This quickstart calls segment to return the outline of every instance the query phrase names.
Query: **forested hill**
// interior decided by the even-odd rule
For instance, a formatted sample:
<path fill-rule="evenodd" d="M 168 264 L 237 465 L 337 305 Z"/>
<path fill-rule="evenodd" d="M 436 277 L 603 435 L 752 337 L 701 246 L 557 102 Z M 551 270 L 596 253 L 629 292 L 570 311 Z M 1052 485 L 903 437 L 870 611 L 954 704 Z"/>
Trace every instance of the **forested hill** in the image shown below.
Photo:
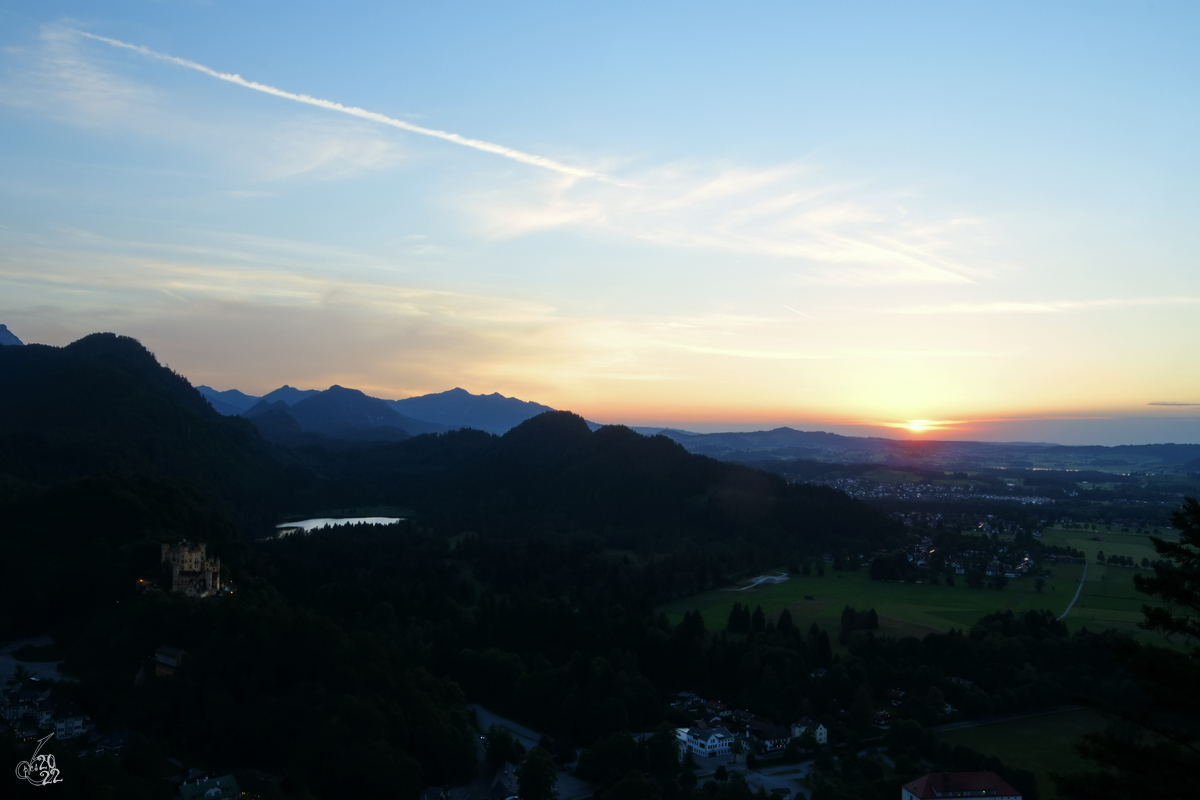
<path fill-rule="evenodd" d="M 531 418 L 499 438 L 475 431 L 457 431 L 434 438 L 425 436 L 374 450 L 328 455 L 328 472 L 362 492 L 423 510 L 424 519 L 448 530 L 545 533 L 585 531 L 602 535 L 609 546 L 657 553 L 712 543 L 727 551 L 744 551 L 736 563 L 836 552 L 874 549 L 898 538 L 900 529 L 883 514 L 839 492 L 822 487 L 791 484 L 769 473 L 692 454 L 665 436 L 645 437 L 619 425 L 592 431 L 581 416 L 556 410 Z"/>
<path fill-rule="evenodd" d="M 160 475 L 187 479 L 212 497 L 252 518 L 264 499 L 281 490 L 284 466 L 272 447 L 262 440 L 248 421 L 219 416 L 186 379 L 163 366 L 136 339 L 99 332 L 61 348 L 40 345 L 0 348 L 0 473 L 43 485 L 98 472 L 121 472 Z"/>

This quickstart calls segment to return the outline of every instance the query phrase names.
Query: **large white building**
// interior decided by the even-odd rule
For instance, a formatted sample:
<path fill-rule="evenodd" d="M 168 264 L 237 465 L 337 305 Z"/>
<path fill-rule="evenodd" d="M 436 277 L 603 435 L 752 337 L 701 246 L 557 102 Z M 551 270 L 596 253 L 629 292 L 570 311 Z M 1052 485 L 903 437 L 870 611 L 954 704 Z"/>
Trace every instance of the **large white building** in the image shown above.
<path fill-rule="evenodd" d="M 727 755 L 731 753 L 734 736 L 730 731 L 721 727 L 711 728 L 690 728 L 687 732 L 687 747 L 694 755 L 708 757 L 719 755 Z"/>

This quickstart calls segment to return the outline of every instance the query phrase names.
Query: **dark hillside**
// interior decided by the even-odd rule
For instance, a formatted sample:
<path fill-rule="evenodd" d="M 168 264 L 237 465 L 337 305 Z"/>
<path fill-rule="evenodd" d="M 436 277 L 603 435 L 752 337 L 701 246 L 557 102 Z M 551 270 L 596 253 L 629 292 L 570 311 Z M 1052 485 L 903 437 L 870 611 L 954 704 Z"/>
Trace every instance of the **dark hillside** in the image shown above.
<path fill-rule="evenodd" d="M 158 477 L 111 473 L 65 480 L 49 489 L 30 492 L 17 501 L 1 506 L 7 535 L 0 537 L 0 555 L 3 559 L 0 584 L 0 640 L 35 635 L 51 630 L 73 629 L 95 611 L 135 595 L 137 578 L 162 579 L 160 544 L 174 544 L 182 538 L 205 542 L 221 557 L 226 570 L 239 571 L 246 559 L 246 547 L 230 519 L 194 488 L 181 481 Z"/>
<path fill-rule="evenodd" d="M 0 473 L 43 484 L 99 472 L 119 471 L 171 476 L 191 480 L 206 493 L 253 519 L 266 496 L 279 492 L 285 468 L 273 448 L 261 439 L 247 420 L 219 415 L 185 378 L 158 364 L 153 355 L 133 338 L 95 333 L 63 348 L 35 345 L 0 349 Z"/>
<path fill-rule="evenodd" d="M 466 530 L 517 533 L 587 532 L 602 535 L 608 546 L 660 553 L 701 549 L 711 544 L 726 552 L 739 552 L 726 566 L 758 564 L 790 555 L 877 549 L 901 536 L 898 526 L 881 513 L 832 489 L 788 483 L 778 476 L 692 454 L 665 436 L 646 437 L 620 426 L 606 426 L 592 433 L 584 419 L 569 412 L 547 412 L 523 423 L 500 438 L 472 430 L 419 438 L 367 451 L 327 455 L 324 468 L 360 497 L 420 509 L 427 522 L 449 532 Z"/>

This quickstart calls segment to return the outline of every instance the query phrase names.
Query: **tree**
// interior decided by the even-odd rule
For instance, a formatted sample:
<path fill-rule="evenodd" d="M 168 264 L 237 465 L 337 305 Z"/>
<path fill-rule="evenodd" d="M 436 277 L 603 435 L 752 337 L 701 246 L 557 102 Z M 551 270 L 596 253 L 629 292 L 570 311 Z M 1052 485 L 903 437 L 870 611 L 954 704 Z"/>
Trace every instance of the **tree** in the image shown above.
<path fill-rule="evenodd" d="M 488 762 L 495 768 L 506 762 L 516 764 L 520 762 L 525 753 L 525 749 L 510 732 L 493 724 L 488 730 L 484 742 L 485 751 Z"/>
<path fill-rule="evenodd" d="M 663 795 L 658 783 L 649 779 L 642 771 L 634 769 L 629 772 L 606 792 L 600 795 L 601 800 L 658 800 Z M 523 794 L 521 800 L 525 800 Z"/>
<path fill-rule="evenodd" d="M 516 770 L 519 793 L 522 800 L 553 800 L 556 796 L 555 786 L 558 774 L 558 769 L 549 752 L 539 746 L 531 749 Z"/>
<path fill-rule="evenodd" d="M 22 684 L 32 676 L 22 663 L 17 663 L 10 677 L 6 683 L 10 685 L 18 685 Z"/>
<path fill-rule="evenodd" d="M 714 772 L 714 778 L 716 781 L 723 782 L 727 781 L 729 776 L 728 771 L 724 765 L 719 765 Z"/>
<path fill-rule="evenodd" d="M 698 784 L 698 780 L 694 771 L 683 771 L 679 777 L 679 783 L 681 787 L 687 790 L 694 790 Z"/>
<path fill-rule="evenodd" d="M 651 736 L 643 740 L 645 747 L 644 762 L 648 771 L 653 775 L 666 780 L 673 780 L 680 767 L 680 744 L 673 728 L 663 722 L 655 730 Z"/>
<path fill-rule="evenodd" d="M 1137 681 L 1138 692 L 1131 697 L 1105 701 L 1094 698 L 1082 698 L 1122 722 L 1103 731 L 1085 735 L 1077 747 L 1080 753 L 1102 766 L 1096 772 L 1054 776 L 1060 797 L 1104 800 L 1143 795 L 1151 785 L 1156 796 L 1176 798 L 1200 797 L 1200 586 L 1200 503 L 1189 497 L 1171 521 L 1180 532 L 1180 539 L 1172 543 L 1156 537 L 1149 537 L 1159 555 L 1168 560 L 1155 561 L 1153 576 L 1134 576 L 1137 589 L 1164 602 L 1160 605 L 1143 605 L 1143 629 L 1181 640 L 1183 651 L 1121 638 L 1110 645 L 1114 657 Z"/>
<path fill-rule="evenodd" d="M 740 603 L 735 602 L 727 621 L 727 630 L 731 632 L 735 632 L 739 633 L 744 632 L 748 629 L 748 625 L 744 623 L 742 618 L 743 608 Z"/>
<path fill-rule="evenodd" d="M 736 763 L 738 755 L 741 755 L 744 751 L 744 746 L 741 738 L 735 738 L 731 746 L 731 752 L 733 756 L 732 762 Z"/>

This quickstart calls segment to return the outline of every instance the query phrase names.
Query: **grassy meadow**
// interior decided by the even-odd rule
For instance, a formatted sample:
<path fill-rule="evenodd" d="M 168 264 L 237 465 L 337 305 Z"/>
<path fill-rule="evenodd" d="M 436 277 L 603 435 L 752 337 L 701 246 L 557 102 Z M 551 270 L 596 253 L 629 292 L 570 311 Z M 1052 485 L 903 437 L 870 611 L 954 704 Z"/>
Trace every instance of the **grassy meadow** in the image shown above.
<path fill-rule="evenodd" d="M 929 633 L 968 628 L 988 613 L 1010 609 L 1016 613 L 1032 610 L 1050 610 L 1057 616 L 1064 612 L 1075 593 L 1083 564 L 1054 563 L 1042 593 L 1036 592 L 1033 577 L 1014 578 L 1004 590 L 970 589 L 959 575 L 954 586 L 871 581 L 865 568 L 841 573 L 828 569 L 823 577 L 795 575 L 782 584 L 764 584 L 744 591 L 732 586 L 668 603 L 660 608 L 673 622 L 678 622 L 687 610 L 700 610 L 709 631 L 724 630 L 734 603 L 761 607 L 771 620 L 787 607 L 796 624 L 808 627 L 814 620 L 822 628 L 836 632 L 845 605 L 861 610 L 874 608 L 879 616 L 881 635 L 922 637 Z M 1144 637 L 1136 626 L 1147 598 L 1133 589 L 1132 576 L 1145 570 L 1091 564 L 1082 595 L 1066 619 L 1069 630 L 1114 628 Z"/>
<path fill-rule="evenodd" d="M 844 606 L 849 605 L 859 610 L 874 608 L 879 616 L 881 635 L 923 637 L 929 633 L 969 627 L 985 614 L 997 610 L 1011 609 L 1015 612 L 1048 609 L 1059 615 L 1065 609 L 1074 593 L 1083 568 L 1081 564 L 1055 564 L 1043 592 L 1036 593 L 1033 578 L 1013 579 L 1005 590 L 969 589 L 960 575 L 955 586 L 914 584 L 870 580 L 866 568 L 840 573 L 827 568 L 825 576 L 794 575 L 782 584 L 765 584 L 742 592 L 733 587 L 716 590 L 666 604 L 661 609 L 673 621 L 678 621 L 687 610 L 701 610 L 708 630 L 723 630 L 734 603 L 762 607 L 768 618 L 775 619 L 784 608 L 789 609 L 795 623 L 807 627 L 814 621 L 823 628 L 836 629 Z"/>
<path fill-rule="evenodd" d="M 1049 714 L 987 724 L 937 733 L 938 738 L 952 746 L 960 744 L 980 752 L 997 757 L 1006 764 L 1034 772 L 1037 778 L 1041 799 L 1054 800 L 1057 796 L 1050 772 L 1067 773 L 1094 769 L 1096 765 L 1083 759 L 1074 751 L 1073 744 L 1085 733 L 1104 728 L 1104 722 L 1099 712 L 1093 709 L 1084 709 Z"/>

